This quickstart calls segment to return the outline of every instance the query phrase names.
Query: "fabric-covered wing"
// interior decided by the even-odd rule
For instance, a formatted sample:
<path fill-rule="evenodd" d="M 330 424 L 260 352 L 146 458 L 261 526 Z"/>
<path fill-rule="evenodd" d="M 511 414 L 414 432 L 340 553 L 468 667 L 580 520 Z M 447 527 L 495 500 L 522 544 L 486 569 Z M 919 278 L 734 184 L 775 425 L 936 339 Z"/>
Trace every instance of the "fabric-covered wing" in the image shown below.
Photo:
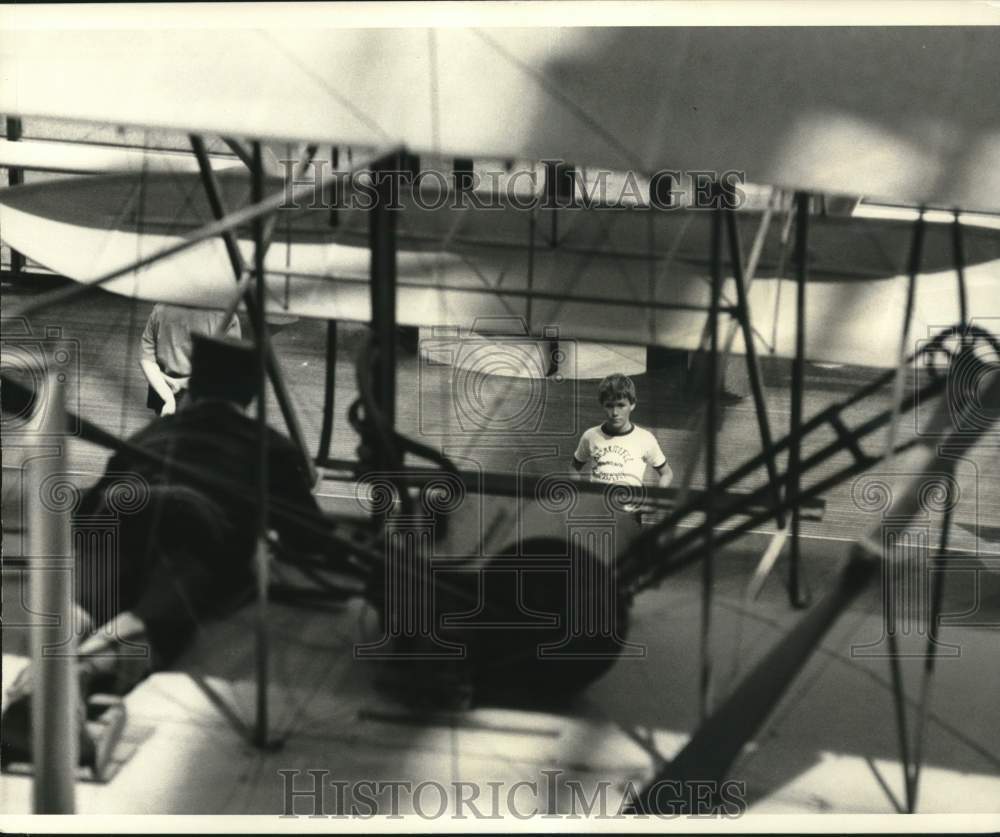
<path fill-rule="evenodd" d="M 419 153 L 557 160 L 618 170 L 739 170 L 751 181 L 793 188 L 989 210 L 1000 210 L 1000 97 L 995 92 L 1000 76 L 1000 30 L 994 27 L 681 27 L 439 28 L 342 28 L 340 9 L 315 7 L 254 24 L 243 9 L 221 10 L 197 27 L 114 29 L 88 23 L 85 30 L 62 23 L 33 28 L 30 12 L 8 15 L 0 31 L 0 111 L 258 137 L 288 137 L 373 146 L 404 144 Z"/>
<path fill-rule="evenodd" d="M 561 234 L 556 245 L 543 239 L 529 247 L 530 214 L 507 207 L 501 210 L 443 209 L 433 212 L 409 207 L 398 214 L 398 319 L 403 325 L 468 329 L 485 316 L 522 320 L 536 336 L 554 327 L 563 338 L 697 349 L 709 301 L 708 242 L 711 212 L 558 210 Z M 197 175 L 155 174 L 78 178 L 9 189 L 0 195 L 0 228 L 5 242 L 61 274 L 85 283 L 169 245 L 211 218 Z M 881 366 L 895 364 L 905 293 L 910 224 L 897 221 L 816 216 L 810 234 L 811 285 L 807 297 L 807 355 L 811 360 Z M 279 211 L 277 230 L 267 260 L 270 311 L 307 317 L 365 321 L 370 318 L 369 261 L 366 212 L 339 209 L 337 227 L 330 227 L 330 210 Z M 221 240 L 215 239 L 107 284 L 107 289 L 125 295 L 197 306 L 226 307 L 234 292 L 234 277 Z M 794 291 L 788 278 L 788 259 L 782 259 L 779 224 L 771 225 L 749 299 L 760 350 L 788 357 L 794 354 Z M 928 224 L 911 334 L 918 338 L 960 319 L 947 224 Z M 989 312 L 1000 272 L 1000 235 L 995 229 L 966 228 L 968 310 Z M 225 174 L 219 177 L 230 210 L 246 204 L 246 176 Z M 744 242 L 750 241 L 761 220 L 758 212 L 738 212 Z M 252 242 L 241 237 L 244 259 L 251 261 Z M 724 287 L 725 300 L 736 300 L 731 280 Z"/>

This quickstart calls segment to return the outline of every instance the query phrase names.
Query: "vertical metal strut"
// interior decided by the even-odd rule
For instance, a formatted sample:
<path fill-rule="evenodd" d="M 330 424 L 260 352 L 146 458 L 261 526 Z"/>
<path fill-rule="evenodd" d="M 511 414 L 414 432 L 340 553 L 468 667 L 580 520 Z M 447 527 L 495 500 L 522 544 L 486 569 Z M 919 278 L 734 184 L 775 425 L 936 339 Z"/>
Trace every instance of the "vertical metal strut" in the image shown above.
<path fill-rule="evenodd" d="M 34 814 L 73 814 L 75 809 L 74 775 L 79 756 L 77 705 L 79 684 L 76 669 L 76 640 L 72 628 L 72 552 L 69 527 L 69 512 L 54 509 L 42 499 L 46 496 L 45 484 L 51 476 L 65 473 L 66 422 L 64 386 L 52 372 L 43 383 L 48 397 L 41 402 L 42 417 L 38 433 L 41 438 L 56 439 L 57 453 L 53 456 L 37 457 L 29 464 L 26 472 L 32 499 L 27 530 L 31 557 L 34 562 L 58 562 L 65 565 L 34 573 L 28 585 L 32 612 L 46 615 L 46 619 L 35 620 L 31 628 L 31 641 L 35 678 L 31 696 L 32 749 L 35 766 L 33 786 Z"/>
<path fill-rule="evenodd" d="M 736 316 L 742 332 L 745 346 L 747 367 L 763 450 L 767 456 L 766 467 L 771 488 L 776 523 L 779 528 L 784 528 L 785 516 L 780 507 L 780 483 L 778 476 L 773 443 L 764 395 L 760 371 L 751 324 L 746 278 L 743 269 L 741 249 L 735 213 L 731 208 L 724 210 L 727 225 L 730 253 L 737 293 Z"/>
<path fill-rule="evenodd" d="M 396 321 L 396 215 L 389 207 L 392 201 L 394 184 L 392 178 L 396 175 L 383 169 L 398 169 L 398 155 L 393 155 L 388 166 L 377 172 L 377 196 L 375 205 L 370 211 L 371 280 L 370 284 L 372 329 L 377 349 L 374 359 L 373 380 L 373 396 L 390 429 L 395 427 Z"/>
<path fill-rule="evenodd" d="M 795 355 L 792 372 L 790 445 L 788 463 L 788 479 L 786 495 L 791 506 L 791 527 L 789 571 L 789 596 L 792 607 L 801 608 L 808 604 L 808 595 L 803 592 L 800 576 L 800 533 L 801 515 L 797 500 L 800 489 L 800 474 L 802 427 L 802 412 L 804 389 L 806 285 L 808 272 L 808 250 L 809 194 L 799 191 L 795 197 L 796 215 L 796 236 L 795 255 L 797 263 L 796 284 L 796 326 Z"/>
<path fill-rule="evenodd" d="M 915 299 L 916 283 L 921 261 L 924 233 L 924 210 L 922 206 L 915 224 L 911 243 L 906 301 L 901 329 L 898 357 L 893 383 L 892 419 L 888 425 L 885 456 L 889 460 L 895 452 L 897 431 L 904 398 L 910 328 Z M 887 637 L 889 649 L 889 663 L 900 758 L 902 763 L 907 813 L 913 813 L 915 806 L 915 787 L 913 783 L 913 765 L 910 748 L 910 736 L 908 728 L 905 703 L 905 689 L 899 651 L 897 616 L 896 609 L 893 608 Z"/>
<path fill-rule="evenodd" d="M 21 119 L 16 117 L 6 117 L 6 139 L 13 142 L 21 140 L 23 127 Z M 25 264 L 24 255 L 14 248 L 10 248 L 10 271 L 15 280 L 19 279 L 24 270 Z M 8 185 L 12 187 L 22 184 L 24 180 L 23 169 L 18 166 L 9 166 L 8 171 Z"/>
<path fill-rule="evenodd" d="M 326 359 L 324 399 L 323 406 L 323 419 L 317 456 L 317 460 L 321 463 L 329 458 L 334 426 L 336 372 L 337 350 L 337 321 L 331 319 L 327 322 L 326 345 Z"/>
<path fill-rule="evenodd" d="M 708 390 L 708 408 L 706 426 L 705 488 L 705 515 L 704 528 L 705 550 L 702 567 L 701 656 L 700 689 L 700 717 L 704 720 L 710 712 L 712 668 L 711 659 L 711 615 L 714 560 L 715 491 L 716 437 L 718 430 L 718 319 L 722 280 L 722 237 L 723 211 L 721 207 L 713 210 L 711 237 L 711 266 L 710 339 L 707 382 Z"/>
<path fill-rule="evenodd" d="M 264 266 L 264 219 L 258 216 L 253 222 L 256 293 L 254 315 L 258 386 L 257 394 L 258 454 L 256 557 L 257 602 L 255 632 L 256 642 L 257 696 L 254 740 L 257 746 L 266 747 L 269 743 L 269 708 L 268 701 L 270 640 L 268 626 L 269 557 L 267 544 L 269 471 L 268 466 L 268 432 L 266 410 L 268 339 L 264 310 L 266 292 Z M 263 199 L 263 171 L 260 142 L 255 141 L 252 146 L 252 200 L 255 204 Z"/>

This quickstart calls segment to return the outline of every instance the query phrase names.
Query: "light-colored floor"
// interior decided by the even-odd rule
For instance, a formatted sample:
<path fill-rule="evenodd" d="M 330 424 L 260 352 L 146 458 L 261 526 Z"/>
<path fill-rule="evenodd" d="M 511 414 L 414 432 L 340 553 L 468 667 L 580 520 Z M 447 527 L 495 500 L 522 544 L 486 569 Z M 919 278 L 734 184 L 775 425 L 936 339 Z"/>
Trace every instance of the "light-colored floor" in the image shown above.
<path fill-rule="evenodd" d="M 647 647 L 644 659 L 622 660 L 562 712 L 483 708 L 443 717 L 414 719 L 376 688 L 370 664 L 355 660 L 350 650 L 360 638 L 370 639 L 371 617 L 357 601 L 325 614 L 274 606 L 272 726 L 285 745 L 276 752 L 260 752 L 247 743 L 212 704 L 191 674 L 203 676 L 247 724 L 254 714 L 252 615 L 211 626 L 177 671 L 156 674 L 128 696 L 129 738 L 138 748 L 110 785 L 79 784 L 77 809 L 84 813 L 279 813 L 283 803 L 280 770 L 329 770 L 332 779 L 438 781 L 454 795 L 452 782 L 538 781 L 539 793 L 519 796 L 516 803 L 559 812 L 572 805 L 569 780 L 579 780 L 589 797 L 600 780 L 608 780 L 608 809 L 615 810 L 630 780 L 639 785 L 682 746 L 697 725 L 700 586 L 696 567 L 636 599 L 630 639 Z M 881 591 L 876 588 L 843 614 L 731 772 L 745 787 L 751 813 L 894 812 L 902 803 L 903 793 L 887 660 L 851 652 L 882 637 Z M 999 447 L 958 466 L 973 488 L 956 511 L 952 543 L 977 556 L 949 575 L 941 640 L 960 649 L 960 656 L 940 658 L 931 698 L 918 810 L 922 812 L 1000 812 L 1000 652 L 1000 586 L 996 555 L 1000 529 Z M 451 370 L 400 357 L 398 425 L 427 444 L 446 447 L 468 467 L 513 471 L 563 470 L 582 429 L 601 420 L 590 381 L 547 385 L 534 430 L 502 433 L 487 420 L 531 401 L 530 381 L 482 381 L 480 415 L 453 409 L 464 391 Z M 82 387 L 74 395 L 83 415 L 115 433 L 130 434 L 148 420 L 135 345 L 149 307 L 104 296 L 51 315 L 79 352 Z M 781 588 L 782 563 L 757 603 L 742 600 L 760 539 L 743 549 L 717 558 L 712 634 L 716 700 L 723 699 L 760 656 L 798 620 Z M 822 521 L 806 523 L 806 576 L 817 595 L 828 588 L 849 540 L 878 521 L 879 510 L 860 507 L 849 483 L 828 492 Z M 274 338 L 311 448 L 315 450 L 321 420 L 323 324 L 302 321 L 283 328 Z M 664 376 L 640 375 L 638 422 L 653 429 L 678 475 L 699 441 L 688 425 L 691 402 Z M 4 432 L 4 558 L 20 555 L 21 505 L 16 466 L 35 452 Z M 760 448 L 751 402 L 729 405 L 719 439 L 719 470 L 723 474 Z M 357 440 L 342 416 L 356 393 L 351 357 L 359 333 L 342 327 L 333 455 L 352 459 Z M 4 571 L 4 685 L 14 679 L 26 645 L 18 621 L 19 573 L 9 565 Z M 74 441 L 69 454 L 81 487 L 91 483 L 107 461 L 106 451 Z M 806 396 L 806 417 L 849 392 L 846 381 L 821 380 L 816 369 Z M 30 779 L 0 777 L 0 809 L 10 813 L 30 811 Z M 789 401 L 785 380 L 770 380 L 767 394 L 775 436 L 787 431 Z M 915 717 L 922 659 L 903 661 L 911 719 Z M 329 506 L 342 501 L 343 484 L 322 483 L 320 501 Z M 861 421 L 885 401 L 855 409 L 850 420 Z M 544 771 L 561 770 L 554 793 Z M 832 439 L 828 434 L 807 443 L 807 452 Z M 505 790 L 498 804 L 509 813 Z M 922 647 L 918 629 L 911 643 Z"/>
<path fill-rule="evenodd" d="M 504 783 L 497 803 L 505 816 L 536 807 L 540 813 L 569 813 L 581 803 L 571 786 L 577 781 L 589 799 L 604 780 L 609 813 L 616 813 L 630 782 L 637 788 L 680 749 L 697 723 L 698 573 L 688 573 L 636 599 L 629 639 L 646 647 L 644 659 L 620 659 L 609 672 L 560 712 L 486 707 L 452 713 L 416 715 L 375 687 L 373 664 L 353 658 L 353 644 L 374 638 L 375 617 L 359 599 L 333 613 L 307 613 L 280 605 L 272 608 L 274 686 L 270 694 L 272 731 L 283 746 L 275 752 L 261 752 L 245 741 L 197 683 L 206 681 L 246 726 L 254 717 L 252 611 L 210 626 L 176 670 L 153 675 L 128 697 L 128 737 L 138 748 L 109 785 L 77 784 L 79 813 L 281 814 L 285 788 L 279 770 L 301 770 L 295 788 L 309 787 L 308 770 L 325 770 L 328 780 L 437 782 L 449 792 L 449 811 L 455 811 L 456 782 L 473 782 L 486 796 L 489 781 Z M 873 590 L 840 618 L 731 771 L 732 780 L 744 783 L 749 813 L 893 813 L 903 803 L 903 789 L 887 660 L 859 657 L 857 647 L 879 640 L 883 632 L 877 591 Z M 1000 729 L 996 696 L 1000 691 L 995 590 L 991 627 L 948 626 L 940 638 L 961 654 L 939 659 L 929 707 L 918 810 L 922 813 L 1000 813 Z M 713 617 L 713 653 L 717 699 L 722 699 L 773 643 L 801 617 L 789 608 L 776 578 L 761 601 L 746 605 L 740 595 L 751 562 L 736 555 L 718 581 Z M 8 813 L 30 812 L 30 778 L 5 776 L 0 781 L 0 806 Z M 903 661 L 912 731 L 923 660 Z M 4 685 L 14 677 L 25 658 L 4 655 Z M 968 592 L 955 588 L 944 612 L 966 609 Z M 417 813 L 437 810 L 436 790 L 419 799 Z M 537 783 L 509 801 L 506 793 L 517 780 Z M 323 802 L 327 813 L 337 813 L 337 798 L 327 793 Z M 403 794 L 399 811 L 413 813 L 413 799 Z M 311 802 L 299 800 L 297 812 L 309 813 Z M 389 811 L 388 797 L 380 798 L 382 813 Z"/>

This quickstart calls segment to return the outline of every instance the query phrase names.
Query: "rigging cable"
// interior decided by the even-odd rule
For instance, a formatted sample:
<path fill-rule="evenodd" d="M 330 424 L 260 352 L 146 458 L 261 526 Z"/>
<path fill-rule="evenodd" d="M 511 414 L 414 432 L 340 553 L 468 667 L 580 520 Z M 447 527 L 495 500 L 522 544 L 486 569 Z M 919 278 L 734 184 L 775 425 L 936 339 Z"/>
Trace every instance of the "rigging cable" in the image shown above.
<path fill-rule="evenodd" d="M 915 812 L 919 790 L 919 780 L 922 766 L 927 717 L 939 644 L 936 636 L 943 598 L 945 576 L 943 572 L 933 573 L 928 570 L 928 583 L 931 588 L 931 604 L 926 627 L 927 639 L 914 734 L 912 761 L 910 765 L 904 765 L 905 773 L 907 806 L 910 813 Z M 965 277 L 964 273 L 965 259 L 959 210 L 955 210 L 951 228 L 954 264 L 958 286 L 960 317 L 961 350 L 959 356 L 972 350 L 973 337 L 968 327 L 968 316 Z M 949 482 L 947 485 L 940 543 L 937 552 L 939 560 L 945 560 L 949 544 L 953 510 L 958 501 Z"/>
<path fill-rule="evenodd" d="M 892 415 L 888 426 L 884 457 L 888 461 L 895 453 L 895 443 L 902 406 L 904 385 L 908 363 L 908 343 L 914 304 L 917 277 L 919 273 L 925 229 L 924 220 L 924 207 L 921 206 L 914 227 L 910 255 L 906 302 L 901 332 L 898 360 L 893 386 Z M 909 735 L 906 716 L 905 695 L 897 632 L 898 613 L 895 601 L 886 615 L 892 621 L 887 627 L 890 672 L 892 681 L 894 710 L 896 718 L 900 757 L 904 773 L 907 812 L 913 813 L 915 803 L 911 778 L 913 769 L 911 764 Z M 886 562 L 892 559 L 883 554 L 882 561 Z M 894 596 L 891 590 L 884 593 L 889 596 Z"/>

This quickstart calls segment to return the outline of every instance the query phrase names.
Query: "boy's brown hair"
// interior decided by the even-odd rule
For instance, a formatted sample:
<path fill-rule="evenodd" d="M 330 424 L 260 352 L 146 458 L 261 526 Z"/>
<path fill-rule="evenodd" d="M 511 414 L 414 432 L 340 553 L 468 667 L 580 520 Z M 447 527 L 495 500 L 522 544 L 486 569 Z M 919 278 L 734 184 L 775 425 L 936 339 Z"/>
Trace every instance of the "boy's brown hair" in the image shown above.
<path fill-rule="evenodd" d="M 624 397 L 632 404 L 636 404 L 636 391 L 633 381 L 628 377 L 619 373 L 614 373 L 605 377 L 598 386 L 598 401 L 602 406 L 608 401 L 612 401 Z"/>

